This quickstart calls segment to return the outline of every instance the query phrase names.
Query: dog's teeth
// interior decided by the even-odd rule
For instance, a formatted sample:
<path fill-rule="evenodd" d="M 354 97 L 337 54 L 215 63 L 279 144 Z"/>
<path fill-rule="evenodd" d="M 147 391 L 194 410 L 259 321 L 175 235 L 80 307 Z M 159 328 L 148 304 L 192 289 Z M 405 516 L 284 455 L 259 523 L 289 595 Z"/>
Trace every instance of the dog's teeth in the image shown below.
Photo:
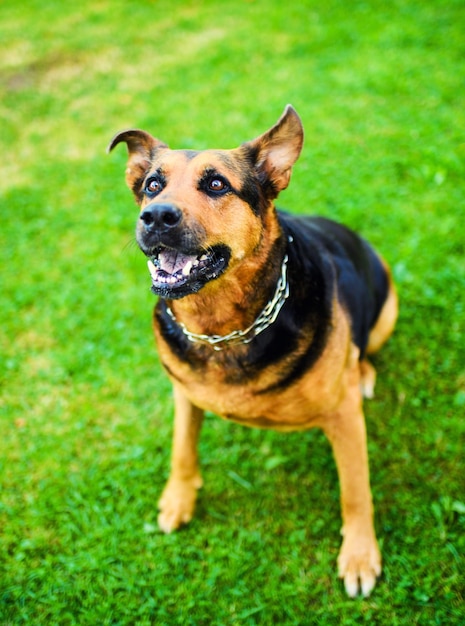
<path fill-rule="evenodd" d="M 193 263 L 193 267 L 197 267 L 199 265 L 199 261 L 197 258 Z"/>
<path fill-rule="evenodd" d="M 205 261 L 208 259 L 208 256 L 205 254 L 201 256 L 199 260 L 200 262 Z"/>
<path fill-rule="evenodd" d="M 155 280 L 157 279 L 157 272 L 156 268 L 154 264 L 151 260 L 148 260 L 147 265 L 152 278 Z"/>
<path fill-rule="evenodd" d="M 193 266 L 193 262 L 192 261 L 188 261 L 182 270 L 182 274 L 185 276 L 188 276 Z"/>

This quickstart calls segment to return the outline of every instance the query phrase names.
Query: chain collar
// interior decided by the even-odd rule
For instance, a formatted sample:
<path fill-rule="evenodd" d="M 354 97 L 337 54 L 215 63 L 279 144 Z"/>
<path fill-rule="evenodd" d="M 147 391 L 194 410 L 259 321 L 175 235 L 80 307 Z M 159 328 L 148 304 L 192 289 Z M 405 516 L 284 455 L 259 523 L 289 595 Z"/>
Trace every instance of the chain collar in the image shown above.
<path fill-rule="evenodd" d="M 273 297 L 250 326 L 244 330 L 237 330 L 223 336 L 219 335 L 209 335 L 193 333 L 188 330 L 183 323 L 178 321 L 169 306 L 166 304 L 166 311 L 171 319 L 178 325 L 188 340 L 194 343 L 200 343 L 211 345 L 216 352 L 222 350 L 229 344 L 245 344 L 249 343 L 259 334 L 265 330 L 275 322 L 285 302 L 289 295 L 289 285 L 287 277 L 287 269 L 288 257 L 287 253 L 284 257 L 281 268 L 281 274 Z M 293 241 L 290 236 L 289 241 Z"/>

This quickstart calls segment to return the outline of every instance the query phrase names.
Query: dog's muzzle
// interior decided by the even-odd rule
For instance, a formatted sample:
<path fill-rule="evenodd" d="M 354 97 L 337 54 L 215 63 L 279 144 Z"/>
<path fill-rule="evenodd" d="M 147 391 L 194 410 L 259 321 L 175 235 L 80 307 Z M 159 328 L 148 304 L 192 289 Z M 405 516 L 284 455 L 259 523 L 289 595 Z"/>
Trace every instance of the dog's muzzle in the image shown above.
<path fill-rule="evenodd" d="M 141 249 L 149 259 L 148 266 L 152 280 L 152 290 L 155 294 L 167 299 L 177 299 L 199 291 L 206 283 L 218 277 L 226 270 L 231 254 L 230 249 L 224 245 L 207 246 L 199 240 L 199 236 L 185 224 L 182 211 L 173 204 L 153 203 L 144 208 L 140 213 L 137 231 L 137 240 Z"/>

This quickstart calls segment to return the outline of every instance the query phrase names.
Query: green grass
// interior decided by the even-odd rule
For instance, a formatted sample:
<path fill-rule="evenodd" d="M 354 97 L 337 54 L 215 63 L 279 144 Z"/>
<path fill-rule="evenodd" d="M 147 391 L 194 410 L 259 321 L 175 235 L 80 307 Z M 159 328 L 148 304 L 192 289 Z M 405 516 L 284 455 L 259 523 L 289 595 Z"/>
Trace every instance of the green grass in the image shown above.
<path fill-rule="evenodd" d="M 459 0 L 342 1 L 285 3 L 277 0 L 79 2 L 25 0 L 0 4 L 0 262 L 1 292 L 0 625 L 236 625 L 465 624 L 465 458 L 464 454 L 465 368 L 465 218 L 464 4 Z M 144 260 L 133 242 L 136 208 L 124 184 L 125 150 L 105 156 L 105 147 L 114 133 L 126 127 L 143 127 L 176 147 L 232 147 L 261 133 L 274 123 L 288 101 L 298 109 L 306 129 L 306 145 L 280 204 L 299 213 L 319 213 L 342 220 L 367 236 L 392 264 L 403 308 L 395 337 L 375 361 L 379 375 L 376 399 L 366 404 L 376 521 L 384 558 L 384 575 L 370 600 L 348 600 L 335 574 L 340 519 L 336 473 L 328 444 L 319 432 L 285 435 L 244 429 L 210 417 L 200 444 L 205 483 L 194 522 L 179 533 L 164 537 L 156 528 L 156 502 L 168 472 L 172 414 L 171 388 L 158 363 L 149 325 L 153 300 Z"/>

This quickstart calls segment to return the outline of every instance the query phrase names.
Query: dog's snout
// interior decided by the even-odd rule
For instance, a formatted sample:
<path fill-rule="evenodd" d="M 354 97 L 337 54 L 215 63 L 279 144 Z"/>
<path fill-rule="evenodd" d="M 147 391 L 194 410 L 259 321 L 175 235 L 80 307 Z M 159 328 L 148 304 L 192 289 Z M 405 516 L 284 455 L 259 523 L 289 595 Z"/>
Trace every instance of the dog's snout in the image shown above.
<path fill-rule="evenodd" d="M 140 215 L 140 218 L 146 230 L 155 230 L 164 232 L 178 225 L 182 218 L 182 211 L 177 207 L 170 204 L 151 204 L 144 208 Z"/>

